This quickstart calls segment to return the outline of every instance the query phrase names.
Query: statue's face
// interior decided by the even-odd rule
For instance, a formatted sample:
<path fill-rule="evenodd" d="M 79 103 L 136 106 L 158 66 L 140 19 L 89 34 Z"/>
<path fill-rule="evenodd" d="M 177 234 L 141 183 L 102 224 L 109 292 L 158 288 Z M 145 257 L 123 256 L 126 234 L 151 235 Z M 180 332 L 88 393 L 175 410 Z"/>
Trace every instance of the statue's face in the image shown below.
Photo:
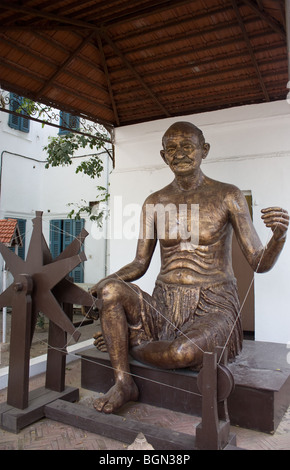
<path fill-rule="evenodd" d="M 161 156 L 171 169 L 176 175 L 189 175 L 195 173 L 200 167 L 202 159 L 205 158 L 208 152 L 208 145 L 200 141 L 200 135 L 197 133 L 191 130 L 179 128 L 179 129 L 173 129 L 166 133 L 163 140 L 163 144 L 164 150 L 161 151 Z"/>

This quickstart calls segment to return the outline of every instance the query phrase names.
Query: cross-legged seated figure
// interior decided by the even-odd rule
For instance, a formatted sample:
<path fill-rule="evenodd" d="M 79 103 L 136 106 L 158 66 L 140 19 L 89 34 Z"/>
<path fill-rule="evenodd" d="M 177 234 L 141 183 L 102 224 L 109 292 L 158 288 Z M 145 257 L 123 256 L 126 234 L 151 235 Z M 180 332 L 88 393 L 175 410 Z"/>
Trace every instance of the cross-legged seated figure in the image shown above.
<path fill-rule="evenodd" d="M 202 132 L 191 123 L 177 122 L 168 129 L 163 137 L 161 155 L 174 174 L 172 183 L 149 196 L 143 205 L 140 232 L 135 259 L 123 268 L 96 284 L 90 292 L 103 301 L 100 316 L 102 333 L 115 375 L 115 385 L 103 396 L 95 401 L 95 409 L 111 414 L 126 402 L 138 399 L 138 390 L 130 371 L 128 353 L 139 361 L 164 369 L 190 368 L 198 371 L 202 365 L 203 353 L 213 351 L 215 347 L 227 345 L 229 357 L 233 359 L 242 349 L 242 334 L 239 313 L 240 308 L 231 256 L 233 230 L 248 262 L 255 272 L 267 272 L 275 263 L 285 242 L 289 219 L 287 211 L 277 207 L 264 209 L 262 217 L 266 225 L 273 230 L 272 237 L 267 246 L 263 246 L 253 226 L 246 201 L 242 193 L 237 187 L 208 178 L 200 169 L 202 161 L 207 156 L 210 146 L 205 142 Z M 152 296 L 131 283 L 140 278 L 148 268 L 158 240 L 160 244 L 161 256 L 161 267 Z"/>

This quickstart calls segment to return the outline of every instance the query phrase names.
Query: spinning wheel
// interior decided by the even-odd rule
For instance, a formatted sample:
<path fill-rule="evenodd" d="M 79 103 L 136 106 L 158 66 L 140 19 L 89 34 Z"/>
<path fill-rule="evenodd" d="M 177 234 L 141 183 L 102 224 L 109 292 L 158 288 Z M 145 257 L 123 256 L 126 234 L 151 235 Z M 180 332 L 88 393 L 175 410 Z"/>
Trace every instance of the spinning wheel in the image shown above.
<path fill-rule="evenodd" d="M 79 263 L 86 260 L 86 255 L 80 250 L 87 233 L 84 229 L 80 234 L 54 261 L 42 233 L 42 212 L 36 212 L 36 217 L 33 221 L 33 230 L 26 261 L 22 260 L 4 245 L 0 243 L 0 252 L 5 260 L 7 267 L 14 277 L 14 281 L 0 296 L 0 307 L 12 306 L 12 314 L 8 390 L 7 403 L 22 410 L 28 406 L 29 354 L 38 314 L 41 311 L 50 321 L 52 327 L 51 342 L 56 343 L 54 336 L 59 330 L 69 334 L 77 341 L 81 335 L 75 328 L 67 313 L 65 305 L 70 304 L 75 304 L 87 306 L 97 306 L 97 300 L 69 280 L 67 276 Z M 47 383 L 51 382 L 52 370 L 47 376 Z M 47 371 L 51 369 L 48 354 Z M 61 384 L 55 388 L 62 388 Z"/>
<path fill-rule="evenodd" d="M 234 378 L 227 366 L 227 350 L 217 347 L 215 353 L 204 353 L 203 363 L 203 367 L 200 372 L 197 379 L 197 384 L 202 396 L 202 422 L 196 429 L 196 445 L 198 449 L 215 450 L 223 449 L 229 443 L 230 439 L 235 443 L 235 435 L 230 436 L 230 423 L 227 405 L 227 400 L 234 388 Z"/>

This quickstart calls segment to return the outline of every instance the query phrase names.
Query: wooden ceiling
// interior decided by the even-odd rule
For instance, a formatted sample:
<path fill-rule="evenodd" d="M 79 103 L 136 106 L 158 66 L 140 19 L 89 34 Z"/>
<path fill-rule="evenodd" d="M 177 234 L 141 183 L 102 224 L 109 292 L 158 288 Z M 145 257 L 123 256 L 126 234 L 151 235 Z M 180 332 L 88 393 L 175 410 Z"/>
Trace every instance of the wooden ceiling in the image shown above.
<path fill-rule="evenodd" d="M 287 62 L 287 44 L 284 0 L 93 0 L 64 0 L 60 1 L 42 0 L 0 0 L 0 84 L 2 88 L 93 120 L 115 126 L 120 126 L 163 118 L 197 113 L 246 104 L 267 102 L 286 98 L 288 77 Z"/>

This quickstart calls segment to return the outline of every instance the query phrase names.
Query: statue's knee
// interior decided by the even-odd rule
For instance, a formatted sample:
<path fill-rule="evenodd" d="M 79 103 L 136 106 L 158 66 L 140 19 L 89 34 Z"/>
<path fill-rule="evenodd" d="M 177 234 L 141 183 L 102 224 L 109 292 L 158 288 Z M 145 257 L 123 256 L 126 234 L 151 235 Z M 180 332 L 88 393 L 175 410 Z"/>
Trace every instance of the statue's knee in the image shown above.
<path fill-rule="evenodd" d="M 186 342 L 181 344 L 179 343 L 175 344 L 173 343 L 170 350 L 170 354 L 176 365 L 176 367 L 184 368 L 189 367 L 196 361 L 198 352 L 196 347 L 193 344 Z"/>
<path fill-rule="evenodd" d="M 103 302 L 112 301 L 117 301 L 120 297 L 122 293 L 122 286 L 120 281 L 113 279 L 109 279 L 104 281 L 100 287 L 99 290 L 98 294 L 98 298 L 102 298 Z"/>

